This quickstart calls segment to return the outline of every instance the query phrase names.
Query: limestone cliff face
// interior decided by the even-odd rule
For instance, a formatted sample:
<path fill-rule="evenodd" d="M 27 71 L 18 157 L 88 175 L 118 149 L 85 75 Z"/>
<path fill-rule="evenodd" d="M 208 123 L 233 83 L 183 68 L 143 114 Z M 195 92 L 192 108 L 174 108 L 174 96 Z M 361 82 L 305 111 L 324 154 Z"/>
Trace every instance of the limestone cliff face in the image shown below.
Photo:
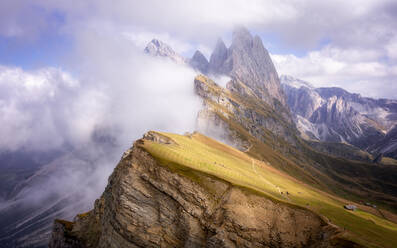
<path fill-rule="evenodd" d="M 78 215 L 73 223 L 68 226 L 66 232 L 63 222 L 56 222 L 49 248 L 66 247 L 203 247 L 336 247 L 338 240 L 336 235 L 337 229 L 315 214 L 305 209 L 270 200 L 251 191 L 234 186 L 227 182 L 204 174 L 197 174 L 200 180 L 194 180 L 171 171 L 156 160 L 140 146 L 140 141 L 136 141 L 132 149 L 127 151 L 109 179 L 109 183 L 101 198 L 95 202 L 95 208 L 86 214 Z M 153 134 L 145 137 L 150 138 Z"/>

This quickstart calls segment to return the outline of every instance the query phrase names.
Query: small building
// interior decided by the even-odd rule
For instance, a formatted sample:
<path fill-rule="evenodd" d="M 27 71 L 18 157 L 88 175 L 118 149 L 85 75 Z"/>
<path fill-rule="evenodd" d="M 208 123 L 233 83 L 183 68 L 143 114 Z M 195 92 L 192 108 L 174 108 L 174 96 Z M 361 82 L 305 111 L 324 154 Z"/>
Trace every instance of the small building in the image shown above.
<path fill-rule="evenodd" d="M 348 210 L 355 211 L 356 211 L 357 207 L 357 206 L 349 204 L 348 205 L 344 205 L 344 208 Z"/>
<path fill-rule="evenodd" d="M 365 205 L 371 207 L 376 208 L 376 205 L 372 204 L 368 202 L 366 202 Z"/>

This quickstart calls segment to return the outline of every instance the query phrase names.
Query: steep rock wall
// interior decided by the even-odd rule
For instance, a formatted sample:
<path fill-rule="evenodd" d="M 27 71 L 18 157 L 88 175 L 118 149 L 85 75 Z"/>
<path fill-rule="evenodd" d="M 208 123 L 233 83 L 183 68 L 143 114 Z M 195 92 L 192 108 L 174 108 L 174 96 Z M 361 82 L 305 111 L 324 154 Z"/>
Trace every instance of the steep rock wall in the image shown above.
<path fill-rule="evenodd" d="M 337 247 L 337 228 L 328 224 L 324 219 L 308 210 L 278 202 L 273 201 L 256 192 L 234 186 L 229 183 L 205 174 L 193 171 L 190 176 L 183 176 L 158 163 L 152 156 L 139 146 L 141 141 L 137 141 L 132 149 L 127 151 L 109 179 L 109 183 L 101 198 L 96 201 L 94 210 L 84 214 L 78 215 L 67 233 L 68 239 L 63 238 L 64 229 L 59 227 L 60 221 L 55 225 L 50 247 L 210 247 Z"/>

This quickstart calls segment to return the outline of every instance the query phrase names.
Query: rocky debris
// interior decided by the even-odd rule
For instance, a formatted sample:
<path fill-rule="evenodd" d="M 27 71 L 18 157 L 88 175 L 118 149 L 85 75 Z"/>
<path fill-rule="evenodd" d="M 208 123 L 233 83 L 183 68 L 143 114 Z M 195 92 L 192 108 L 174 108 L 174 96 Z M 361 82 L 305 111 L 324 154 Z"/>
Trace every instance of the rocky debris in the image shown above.
<path fill-rule="evenodd" d="M 191 67 L 199 71 L 204 74 L 208 73 L 209 67 L 209 63 L 205 56 L 199 51 L 197 50 L 194 54 L 192 58 L 190 59 L 189 63 Z"/>
<path fill-rule="evenodd" d="M 148 44 L 144 50 L 145 53 L 154 56 L 156 56 L 168 58 L 175 62 L 179 64 L 184 64 L 186 63 L 185 59 L 173 50 L 170 46 L 163 42 L 157 39 L 153 39 L 152 41 L 148 43 Z"/>
<path fill-rule="evenodd" d="M 128 156 L 122 159 L 109 179 L 109 183 L 100 199 L 96 201 L 95 208 L 83 217 L 76 217 L 71 230 L 77 242 L 81 242 L 84 247 L 338 247 L 333 245 L 335 240 L 339 237 L 337 228 L 329 224 L 322 218 L 308 210 L 273 201 L 260 195 L 232 185 L 224 181 L 195 171 L 194 179 L 171 171 L 166 167 L 160 164 L 136 142 Z M 60 228 L 56 227 L 53 232 L 50 248 L 67 247 Z"/>

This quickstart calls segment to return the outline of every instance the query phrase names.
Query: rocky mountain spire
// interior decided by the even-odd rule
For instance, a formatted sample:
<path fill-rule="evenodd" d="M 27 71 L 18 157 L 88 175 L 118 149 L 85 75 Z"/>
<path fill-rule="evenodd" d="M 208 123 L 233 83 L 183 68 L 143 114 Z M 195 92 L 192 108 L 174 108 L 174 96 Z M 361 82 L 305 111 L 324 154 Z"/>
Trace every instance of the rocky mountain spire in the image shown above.
<path fill-rule="evenodd" d="M 206 74 L 208 71 L 209 67 L 209 63 L 205 56 L 198 50 L 194 53 L 194 54 L 192 58 L 190 59 L 189 64 L 195 69 L 199 70 L 201 73 Z"/>
<path fill-rule="evenodd" d="M 222 68 L 227 58 L 228 54 L 227 55 L 228 50 L 225 44 L 221 38 L 219 38 L 217 42 L 214 50 L 210 58 L 209 64 L 209 68 L 211 73 L 219 74 L 223 74 L 225 73 L 223 68 Z"/>
<path fill-rule="evenodd" d="M 249 31 L 246 28 L 242 27 L 238 27 L 234 29 L 232 35 L 232 43 L 231 48 L 240 49 L 244 50 L 249 51 L 252 46 L 253 40 L 253 38 Z"/>
<path fill-rule="evenodd" d="M 253 37 L 247 29 L 243 27 L 239 27 L 234 30 L 232 37 L 232 43 L 228 50 L 221 39 L 217 44 L 210 61 L 210 71 L 216 74 L 225 74 L 239 80 L 252 89 L 255 94 L 273 107 L 277 101 L 286 107 L 286 100 L 280 84 L 279 77 L 268 52 L 264 47 L 262 41 L 259 36 Z"/>
<path fill-rule="evenodd" d="M 148 44 L 144 50 L 144 52 L 150 55 L 170 58 L 172 60 L 177 63 L 182 64 L 186 63 L 185 59 L 173 50 L 170 46 L 163 42 L 157 39 L 153 39 L 152 41 L 148 43 Z"/>

